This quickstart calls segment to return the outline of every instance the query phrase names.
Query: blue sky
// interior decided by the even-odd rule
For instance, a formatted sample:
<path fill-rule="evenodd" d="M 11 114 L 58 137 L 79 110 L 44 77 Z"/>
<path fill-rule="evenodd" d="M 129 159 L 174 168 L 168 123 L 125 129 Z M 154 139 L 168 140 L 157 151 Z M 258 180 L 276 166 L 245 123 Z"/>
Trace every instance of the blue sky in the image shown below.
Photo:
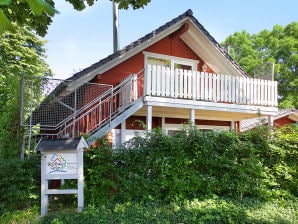
<path fill-rule="evenodd" d="M 251 34 L 255 34 L 265 29 L 272 30 L 273 26 L 277 24 L 284 26 L 294 21 L 298 21 L 298 0 L 252 0 L 246 1 L 232 0 L 152 0 L 149 4 L 142 9 L 136 10 L 119 10 L 119 38 L 120 48 L 125 46 L 150 32 L 188 10 L 191 9 L 194 15 L 198 20 L 218 42 L 222 42 L 227 37 L 235 32 L 245 30 Z M 112 3 L 108 0 L 99 0 L 92 6 L 80 12 L 74 10 L 70 4 L 63 0 L 55 0 L 56 8 L 60 13 L 55 16 L 46 36 L 47 43 L 45 47 L 47 50 L 47 62 L 54 73 L 56 78 L 67 78 L 79 71 L 104 58 L 113 52 L 112 11 Z"/>

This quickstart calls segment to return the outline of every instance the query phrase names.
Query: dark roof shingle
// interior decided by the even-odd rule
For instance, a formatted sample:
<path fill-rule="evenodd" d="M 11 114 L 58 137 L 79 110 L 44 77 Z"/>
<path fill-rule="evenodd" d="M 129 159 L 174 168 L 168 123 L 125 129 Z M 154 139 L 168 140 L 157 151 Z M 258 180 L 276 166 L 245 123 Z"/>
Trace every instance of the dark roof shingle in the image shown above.
<path fill-rule="evenodd" d="M 220 45 L 210 34 L 198 21 L 193 15 L 193 13 L 191 9 L 187 10 L 187 11 L 175 18 L 142 37 L 123 48 L 101 60 L 95 63 L 79 72 L 75 74 L 71 77 L 66 80 L 71 80 L 73 81 L 78 79 L 82 77 L 86 74 L 92 71 L 112 60 L 130 51 L 136 47 L 153 38 L 171 26 L 184 19 L 188 17 L 193 21 L 196 25 L 206 36 L 223 55 L 236 67 L 240 70 L 242 74 L 246 75 L 245 71 L 234 61 L 231 57 Z"/>

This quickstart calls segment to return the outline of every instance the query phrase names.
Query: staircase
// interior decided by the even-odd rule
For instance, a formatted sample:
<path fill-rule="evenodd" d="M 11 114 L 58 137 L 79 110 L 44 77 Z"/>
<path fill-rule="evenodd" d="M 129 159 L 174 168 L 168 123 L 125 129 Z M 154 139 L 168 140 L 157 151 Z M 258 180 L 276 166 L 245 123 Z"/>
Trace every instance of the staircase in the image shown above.
<path fill-rule="evenodd" d="M 112 129 L 116 127 L 141 108 L 143 107 L 143 93 L 140 88 L 141 79 L 143 79 L 142 70 L 139 74 L 134 74 L 129 76 L 115 87 L 111 86 L 94 97 L 89 101 L 83 101 L 87 102 L 77 110 L 74 109 L 70 106 L 60 100 L 59 97 L 53 97 L 56 103 L 55 105 L 63 105 L 64 108 L 70 108 L 69 113 L 65 118 L 56 125 L 51 127 L 44 122 L 43 126 L 41 121 L 33 123 L 27 127 L 29 133 L 23 143 L 23 148 L 30 148 L 33 140 L 36 144 L 38 140 L 42 138 L 54 139 L 61 138 L 72 138 L 77 137 L 83 134 L 86 134 L 90 136 L 87 141 L 89 145 L 93 144 L 97 139 L 103 136 Z M 52 119 L 55 114 L 51 112 L 54 112 L 56 108 L 54 107 L 44 115 Z M 80 98 L 84 99 L 84 97 L 88 98 L 88 88 Z M 37 120 L 32 112 L 28 120 Z M 76 96 L 73 100 L 76 101 Z M 39 115 L 44 113 L 40 112 Z"/>
<path fill-rule="evenodd" d="M 61 124 L 58 130 L 57 138 L 70 137 L 70 138 L 78 136 L 83 133 L 90 135 L 87 142 L 90 146 L 99 138 L 105 135 L 109 131 L 114 128 L 141 108 L 143 107 L 143 97 L 138 95 L 138 80 L 141 78 L 136 75 L 130 75 L 118 85 L 109 89 L 105 92 L 71 115 L 66 118 Z"/>

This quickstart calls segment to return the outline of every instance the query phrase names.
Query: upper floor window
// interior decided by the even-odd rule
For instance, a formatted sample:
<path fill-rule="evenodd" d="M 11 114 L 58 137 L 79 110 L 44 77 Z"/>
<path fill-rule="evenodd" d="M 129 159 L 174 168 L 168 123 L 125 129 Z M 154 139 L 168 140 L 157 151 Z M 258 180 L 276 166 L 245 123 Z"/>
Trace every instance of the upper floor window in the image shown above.
<path fill-rule="evenodd" d="M 182 58 L 177 57 L 173 56 L 166 55 L 153 53 L 148 52 L 144 52 L 145 58 L 145 65 L 151 64 L 152 65 L 156 65 L 166 67 L 168 67 L 172 69 L 194 70 L 197 70 L 197 66 L 199 63 L 199 61 L 197 60 Z"/>

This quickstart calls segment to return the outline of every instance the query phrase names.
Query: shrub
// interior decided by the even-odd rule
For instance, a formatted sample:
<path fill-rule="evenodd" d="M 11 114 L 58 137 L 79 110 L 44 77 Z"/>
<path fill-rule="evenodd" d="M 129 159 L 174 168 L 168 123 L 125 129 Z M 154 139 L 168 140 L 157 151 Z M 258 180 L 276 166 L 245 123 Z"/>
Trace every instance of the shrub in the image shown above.
<path fill-rule="evenodd" d="M 39 190 L 40 182 L 39 155 L 33 155 L 30 159 L 26 160 L 12 159 L 4 159 L 0 161 L 0 213 L 7 211 L 28 208 L 35 204 L 39 200 L 40 194 L 40 188 Z"/>
<path fill-rule="evenodd" d="M 253 197 L 268 199 L 275 197 L 286 196 L 297 193 L 297 163 L 297 151 L 295 147 L 295 137 L 284 138 L 284 134 L 276 132 L 277 139 L 268 142 L 269 132 L 262 128 L 239 134 L 233 132 L 219 131 L 202 132 L 194 127 L 190 127 L 173 136 L 164 134 L 162 130 L 157 129 L 148 134 L 144 138 L 138 137 L 129 142 L 129 148 L 126 147 L 113 151 L 109 145 L 102 142 L 100 147 L 90 149 L 87 153 L 85 158 L 86 176 L 86 196 L 89 202 L 100 202 L 113 199 L 120 201 L 135 200 L 139 201 L 156 200 L 170 201 L 183 198 L 203 197 L 212 195 L 227 196 L 236 198 Z"/>

